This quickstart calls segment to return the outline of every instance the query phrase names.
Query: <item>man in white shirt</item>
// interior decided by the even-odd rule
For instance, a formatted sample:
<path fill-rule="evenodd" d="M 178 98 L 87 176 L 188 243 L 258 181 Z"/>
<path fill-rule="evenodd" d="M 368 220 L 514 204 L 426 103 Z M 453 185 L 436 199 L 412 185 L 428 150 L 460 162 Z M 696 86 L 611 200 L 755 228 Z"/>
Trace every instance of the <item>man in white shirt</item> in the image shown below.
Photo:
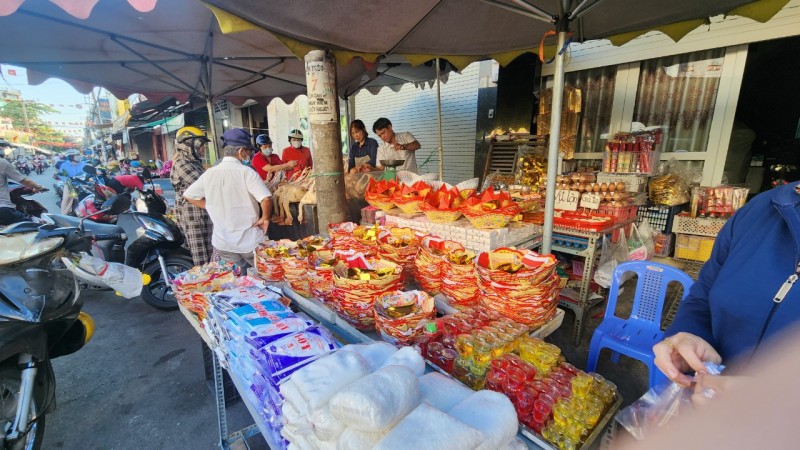
<path fill-rule="evenodd" d="M 220 163 L 204 172 L 184 193 L 184 198 L 193 205 L 206 209 L 214 226 L 212 236 L 212 245 L 218 252 L 223 261 L 233 263 L 245 269 L 249 266 L 254 266 L 254 251 L 258 244 L 264 239 L 270 220 L 272 204 L 270 191 L 263 183 L 256 171 L 247 166 L 255 151 L 250 134 L 241 129 L 231 129 L 222 135 L 224 157 Z M 259 203 L 262 213 L 259 218 Z"/>
<path fill-rule="evenodd" d="M 377 155 L 378 169 L 385 169 L 380 164 L 380 160 L 404 160 L 404 164 L 397 169 L 399 170 L 407 170 L 418 174 L 418 169 L 415 154 L 416 151 L 421 148 L 420 144 L 410 132 L 394 132 L 392 128 L 392 123 L 386 118 L 380 118 L 373 124 L 373 131 L 381 138 L 382 142 L 378 148 Z"/>

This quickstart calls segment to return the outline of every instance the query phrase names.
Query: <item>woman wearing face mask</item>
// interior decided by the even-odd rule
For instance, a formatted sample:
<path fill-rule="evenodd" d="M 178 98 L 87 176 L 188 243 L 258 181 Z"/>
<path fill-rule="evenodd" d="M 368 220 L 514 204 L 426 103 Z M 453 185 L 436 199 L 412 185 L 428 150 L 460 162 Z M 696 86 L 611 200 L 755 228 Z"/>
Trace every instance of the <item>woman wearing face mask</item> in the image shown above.
<path fill-rule="evenodd" d="M 294 160 L 283 163 L 277 155 L 273 154 L 272 142 L 269 136 L 264 133 L 256 137 L 256 144 L 260 151 L 254 156 L 251 162 L 251 166 L 257 171 L 262 180 L 266 180 L 269 173 L 278 172 L 293 168 L 298 165 L 298 161 Z"/>
<path fill-rule="evenodd" d="M 303 133 L 298 129 L 294 129 L 289 132 L 288 136 L 291 145 L 283 150 L 282 159 L 288 163 L 295 160 L 297 165 L 286 172 L 286 177 L 290 179 L 296 174 L 308 168 L 313 168 L 313 164 L 310 149 L 302 145 L 303 139 Z"/>

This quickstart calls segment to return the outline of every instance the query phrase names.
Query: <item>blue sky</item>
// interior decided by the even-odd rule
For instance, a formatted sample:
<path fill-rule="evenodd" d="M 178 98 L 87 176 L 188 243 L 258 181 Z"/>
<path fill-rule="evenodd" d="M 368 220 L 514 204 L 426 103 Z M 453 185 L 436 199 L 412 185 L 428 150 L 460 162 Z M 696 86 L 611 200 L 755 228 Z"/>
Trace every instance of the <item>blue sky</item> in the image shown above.
<path fill-rule="evenodd" d="M 40 85 L 32 86 L 28 85 L 26 72 L 24 68 L 2 64 L 2 77 L 0 77 L 0 89 L 16 90 L 20 91 L 26 100 L 34 100 L 47 105 L 51 105 L 60 113 L 48 115 L 43 119 L 57 122 L 56 128 L 68 127 L 76 130 L 76 126 L 61 126 L 60 122 L 81 122 L 79 128 L 82 129 L 88 107 L 87 97 L 78 92 L 67 83 L 61 80 L 52 78 Z M 8 69 L 15 71 L 17 75 L 10 75 Z"/>

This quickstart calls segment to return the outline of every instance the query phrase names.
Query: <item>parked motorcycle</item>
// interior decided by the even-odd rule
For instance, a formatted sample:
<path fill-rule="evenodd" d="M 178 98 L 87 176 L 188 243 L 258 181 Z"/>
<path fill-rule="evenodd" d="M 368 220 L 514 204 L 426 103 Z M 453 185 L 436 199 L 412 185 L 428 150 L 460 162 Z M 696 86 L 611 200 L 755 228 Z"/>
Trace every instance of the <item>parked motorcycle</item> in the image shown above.
<path fill-rule="evenodd" d="M 76 352 L 88 342 L 94 332 L 94 323 L 89 315 L 81 311 L 82 304 L 79 300 L 79 287 L 74 275 L 65 268 L 60 258 L 91 249 L 91 241 L 76 228 L 67 228 L 24 222 L 0 229 L 0 248 L 13 251 L 0 251 L 0 359 L 0 398 L 2 402 L 0 413 L 0 438 L 3 449 L 39 449 L 44 435 L 46 414 L 55 409 L 55 376 L 50 360 Z"/>
<path fill-rule="evenodd" d="M 189 251 L 182 247 L 184 236 L 175 222 L 165 216 L 166 206 L 162 199 L 151 191 L 140 192 L 136 211 L 131 211 L 132 198 L 130 192 L 125 192 L 108 200 L 122 205 L 111 213 L 117 216 L 116 225 L 105 224 L 60 214 L 44 214 L 43 219 L 63 227 L 78 227 L 82 222 L 86 232 L 94 237 L 94 242 L 92 254 L 109 262 L 117 262 L 138 269 L 153 280 L 142 288 L 141 296 L 144 301 L 155 308 L 163 310 L 175 310 L 178 306 L 177 301 L 172 293 L 172 280 L 176 275 L 189 269 L 194 265 Z"/>

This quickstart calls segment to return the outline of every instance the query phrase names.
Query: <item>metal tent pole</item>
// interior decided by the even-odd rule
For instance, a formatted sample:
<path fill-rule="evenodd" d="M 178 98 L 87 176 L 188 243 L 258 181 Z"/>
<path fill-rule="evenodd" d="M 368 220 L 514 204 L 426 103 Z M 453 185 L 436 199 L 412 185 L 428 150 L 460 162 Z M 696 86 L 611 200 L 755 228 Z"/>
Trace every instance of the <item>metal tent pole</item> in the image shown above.
<path fill-rule="evenodd" d="M 555 202 L 560 134 L 564 84 L 564 60 L 565 56 L 563 50 L 567 37 L 568 19 L 562 18 L 558 25 L 558 40 L 555 66 L 551 112 L 550 134 L 548 152 L 545 212 L 543 232 L 542 252 L 546 254 L 551 253 L 551 248 L 553 232 L 554 206 Z"/>
<path fill-rule="evenodd" d="M 438 146 L 439 168 L 439 180 L 443 182 L 443 149 L 442 126 L 441 94 L 440 87 L 440 70 L 439 66 L 440 58 L 437 57 L 435 61 L 436 82 L 437 92 L 437 106 L 438 128 Z"/>

